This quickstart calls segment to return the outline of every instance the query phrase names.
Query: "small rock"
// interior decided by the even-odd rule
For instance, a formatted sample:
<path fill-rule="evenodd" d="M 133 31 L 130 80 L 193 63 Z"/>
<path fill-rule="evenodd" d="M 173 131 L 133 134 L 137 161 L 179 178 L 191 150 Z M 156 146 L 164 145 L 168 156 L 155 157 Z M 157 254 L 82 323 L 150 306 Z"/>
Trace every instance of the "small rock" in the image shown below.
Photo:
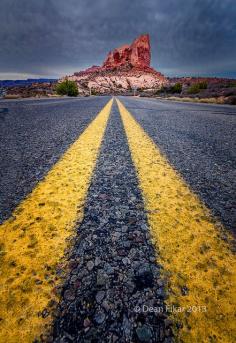
<path fill-rule="evenodd" d="M 105 300 L 102 302 L 102 307 L 108 312 L 109 311 L 111 307 L 109 303 Z"/>
<path fill-rule="evenodd" d="M 94 267 L 94 262 L 93 261 L 89 261 L 87 264 L 87 268 L 90 272 Z"/>
<path fill-rule="evenodd" d="M 45 308 L 42 312 L 42 317 L 45 318 L 49 315 L 49 311 L 46 309 Z"/>
<path fill-rule="evenodd" d="M 122 226 L 122 233 L 126 233 L 128 231 L 128 227 L 126 226 Z"/>
<path fill-rule="evenodd" d="M 129 249 L 131 246 L 131 242 L 127 241 L 126 240 L 123 244 L 123 247 Z"/>
<path fill-rule="evenodd" d="M 86 328 L 91 326 L 91 320 L 90 322 L 89 318 L 85 318 L 87 319 L 84 319 L 83 326 Z"/>
<path fill-rule="evenodd" d="M 159 287 L 161 288 L 157 289 L 156 294 L 158 298 L 160 298 L 164 299 L 165 297 L 165 291 L 163 287 Z"/>
<path fill-rule="evenodd" d="M 153 263 L 156 262 L 156 258 L 153 256 L 152 255 L 149 259 L 149 261 Z"/>
<path fill-rule="evenodd" d="M 71 269 L 72 269 L 76 268 L 78 264 L 77 261 L 73 260 L 71 262 L 70 260 L 69 267 Z"/>
<path fill-rule="evenodd" d="M 147 225 L 143 223 L 142 225 L 141 223 L 141 229 L 145 231 L 148 231 L 148 226 Z"/>
<path fill-rule="evenodd" d="M 126 285 L 129 290 L 129 292 L 133 293 L 133 292 L 135 288 L 135 286 L 133 282 L 129 281 L 126 283 Z"/>
<path fill-rule="evenodd" d="M 122 260 L 122 262 L 125 266 L 126 265 L 130 264 L 130 259 L 128 257 L 124 257 Z"/>
<path fill-rule="evenodd" d="M 103 299 L 105 295 L 105 292 L 103 291 L 99 291 L 98 293 L 97 291 L 96 297 L 95 297 L 97 302 L 100 303 Z"/>
<path fill-rule="evenodd" d="M 108 198 L 107 194 L 100 194 L 99 196 L 102 200 L 106 200 Z"/>
<path fill-rule="evenodd" d="M 125 250 L 121 249 L 120 248 L 117 252 L 118 256 L 126 256 L 126 254 L 127 254 Z"/>
<path fill-rule="evenodd" d="M 98 257 L 96 257 L 95 260 L 95 266 L 97 266 L 101 263 L 101 259 Z"/>
<path fill-rule="evenodd" d="M 152 337 L 152 333 L 150 328 L 146 325 L 144 325 L 136 329 L 136 333 L 138 337 L 138 339 L 142 342 L 148 342 L 150 341 Z"/>
<path fill-rule="evenodd" d="M 112 343 L 113 343 L 117 342 L 119 338 L 115 335 L 113 333 L 112 338 Z"/>
<path fill-rule="evenodd" d="M 106 317 L 104 311 L 102 310 L 100 310 L 96 312 L 94 316 L 94 319 L 97 324 L 102 324 L 104 322 L 105 318 Z"/>
<path fill-rule="evenodd" d="M 139 236 L 134 237 L 134 241 L 137 243 L 144 243 L 144 239 L 142 235 L 137 235 Z"/>
<path fill-rule="evenodd" d="M 120 240 L 119 239 L 121 235 L 119 232 L 114 232 L 112 238 L 113 242 L 114 241 Z"/>
<path fill-rule="evenodd" d="M 108 280 L 108 275 L 102 271 L 98 271 L 97 276 L 97 285 L 100 286 L 104 286 Z"/>
<path fill-rule="evenodd" d="M 104 267 L 104 271 L 105 270 L 107 274 L 113 274 L 114 273 L 114 269 L 110 264 L 106 263 Z"/>
<path fill-rule="evenodd" d="M 134 217 L 129 217 L 128 220 L 129 224 L 131 224 L 131 225 L 136 223 L 137 221 L 138 220 Z"/>
<path fill-rule="evenodd" d="M 73 294 L 70 290 L 66 290 L 64 293 L 64 299 L 69 301 L 73 301 L 75 298 L 74 292 Z"/>
<path fill-rule="evenodd" d="M 146 267 L 140 267 L 137 273 L 136 274 L 134 279 L 137 287 L 139 288 L 137 289 L 143 289 L 149 287 L 153 287 L 154 279 L 153 274 L 150 268 Z"/>
<path fill-rule="evenodd" d="M 156 279 L 156 283 L 159 287 L 163 287 L 165 285 L 164 280 L 160 279 L 158 279 L 157 281 Z"/>
<path fill-rule="evenodd" d="M 128 318 L 127 319 L 126 315 L 124 315 L 122 325 L 122 327 L 126 337 L 130 337 L 130 334 L 132 329 L 132 325 Z"/>
<path fill-rule="evenodd" d="M 169 328 L 172 324 L 172 320 L 171 320 L 168 318 L 164 320 L 165 328 Z"/>

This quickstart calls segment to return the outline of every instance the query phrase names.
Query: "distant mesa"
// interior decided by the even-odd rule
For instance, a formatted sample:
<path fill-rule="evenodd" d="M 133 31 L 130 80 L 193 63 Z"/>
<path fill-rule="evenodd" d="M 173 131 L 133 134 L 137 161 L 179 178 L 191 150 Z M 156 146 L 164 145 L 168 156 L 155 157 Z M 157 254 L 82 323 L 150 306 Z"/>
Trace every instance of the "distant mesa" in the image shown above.
<path fill-rule="evenodd" d="M 65 76 L 62 80 L 66 78 L 77 82 L 80 93 L 85 93 L 91 92 L 95 94 L 102 94 L 114 92 L 119 93 L 125 93 L 134 89 L 145 90 L 151 90 L 159 88 L 167 83 L 167 79 L 161 73 L 150 67 L 151 59 L 151 52 L 150 39 L 148 34 L 144 34 L 135 39 L 130 45 L 124 45 L 109 52 L 102 66 L 93 66 L 83 71 L 76 72 L 71 76 Z"/>

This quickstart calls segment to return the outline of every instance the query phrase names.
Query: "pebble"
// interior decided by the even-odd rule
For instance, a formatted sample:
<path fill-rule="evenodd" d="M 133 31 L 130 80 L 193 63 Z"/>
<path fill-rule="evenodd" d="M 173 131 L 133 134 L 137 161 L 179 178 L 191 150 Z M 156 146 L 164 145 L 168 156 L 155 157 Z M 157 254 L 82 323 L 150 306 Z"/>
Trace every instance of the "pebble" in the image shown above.
<path fill-rule="evenodd" d="M 126 233 L 128 230 L 128 226 L 122 226 L 122 233 Z"/>
<path fill-rule="evenodd" d="M 136 333 L 138 337 L 138 339 L 142 342 L 150 342 L 150 341 L 152 337 L 152 332 L 148 325 L 144 325 L 140 327 L 139 326 L 136 330 Z"/>
<path fill-rule="evenodd" d="M 95 266 L 99 266 L 101 263 L 101 259 L 98 257 L 95 258 L 95 264 L 94 262 Z"/>
<path fill-rule="evenodd" d="M 100 270 L 97 274 L 97 285 L 99 286 L 103 286 L 107 283 L 108 277 L 109 276 L 105 273 L 101 271 Z"/>
<path fill-rule="evenodd" d="M 101 302 L 103 299 L 105 295 L 105 292 L 103 291 L 99 291 L 96 295 L 96 300 L 98 303 L 102 303 Z"/>
<path fill-rule="evenodd" d="M 83 323 L 84 327 L 86 328 L 91 326 L 91 320 L 90 322 L 89 318 L 86 318 Z"/>
<path fill-rule="evenodd" d="M 98 324 L 102 324 L 104 321 L 106 317 L 105 313 L 103 312 L 105 311 L 100 310 L 96 312 L 94 316 L 94 321 Z"/>
<path fill-rule="evenodd" d="M 109 275 L 114 273 L 114 267 L 113 267 L 109 264 L 105 264 L 104 269 L 107 274 L 109 274 Z"/>
<path fill-rule="evenodd" d="M 110 304 L 105 300 L 102 302 L 102 307 L 108 312 L 111 308 Z"/>
<path fill-rule="evenodd" d="M 126 265 L 130 264 L 130 259 L 127 257 L 126 257 L 122 259 L 123 264 Z"/>
<path fill-rule="evenodd" d="M 94 267 L 94 262 L 90 261 L 87 263 L 87 268 L 90 272 Z"/>
<path fill-rule="evenodd" d="M 45 318 L 49 315 L 49 311 L 46 309 L 45 308 L 42 312 L 42 317 Z"/>
<path fill-rule="evenodd" d="M 69 301 L 73 301 L 75 299 L 75 295 L 74 292 L 73 292 L 70 290 L 66 290 L 64 293 L 64 298 Z"/>

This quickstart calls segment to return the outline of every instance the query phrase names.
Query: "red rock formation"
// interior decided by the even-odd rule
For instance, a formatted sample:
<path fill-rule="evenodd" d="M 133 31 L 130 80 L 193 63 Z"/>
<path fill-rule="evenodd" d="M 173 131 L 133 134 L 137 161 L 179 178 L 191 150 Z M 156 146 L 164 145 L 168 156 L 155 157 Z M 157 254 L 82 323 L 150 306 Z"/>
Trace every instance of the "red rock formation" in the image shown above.
<path fill-rule="evenodd" d="M 119 67 L 123 65 L 127 65 L 129 63 L 130 59 L 130 54 L 129 45 L 125 45 L 112 51 L 108 54 L 106 59 L 104 62 L 102 67 L 109 69 Z"/>
<path fill-rule="evenodd" d="M 88 94 L 91 89 L 97 93 L 119 92 L 120 93 L 132 90 L 137 88 L 142 89 L 155 90 L 166 84 L 167 80 L 161 73 L 150 67 L 151 55 L 150 40 L 148 34 L 144 34 L 135 39 L 131 45 L 124 45 L 111 51 L 107 56 L 102 66 L 93 66 L 83 71 L 77 72 L 73 75 L 65 78 L 76 81 L 80 92 L 86 94 Z"/>
<path fill-rule="evenodd" d="M 121 66 L 144 67 L 150 67 L 151 54 L 150 49 L 150 43 L 149 34 L 139 36 L 136 40 L 135 38 L 134 42 L 130 45 L 125 45 L 112 51 L 108 54 L 106 59 L 102 65 L 107 69 L 116 68 Z"/>
<path fill-rule="evenodd" d="M 149 35 L 147 34 L 145 35 L 140 36 L 131 44 L 130 48 L 131 52 L 131 58 L 130 56 L 132 66 L 143 67 L 150 67 L 151 57 L 151 51 Z"/>

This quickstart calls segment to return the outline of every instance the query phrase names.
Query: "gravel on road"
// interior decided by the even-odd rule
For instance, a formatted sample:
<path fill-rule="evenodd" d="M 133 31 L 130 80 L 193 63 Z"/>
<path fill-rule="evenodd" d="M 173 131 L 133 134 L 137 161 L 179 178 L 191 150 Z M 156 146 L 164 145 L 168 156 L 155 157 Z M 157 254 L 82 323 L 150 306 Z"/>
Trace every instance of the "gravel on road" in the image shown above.
<path fill-rule="evenodd" d="M 85 209 L 85 216 L 82 224 L 78 229 L 78 236 L 70 257 L 71 272 L 62 290 L 62 298 L 55 321 L 53 335 L 49 340 L 57 343 L 74 342 L 172 342 L 171 322 L 165 312 L 164 301 L 166 295 L 164 289 L 165 284 L 160 275 L 160 268 L 152 245 L 143 204 L 121 119 L 117 107 L 113 105 L 113 109 L 105 135 L 99 158 L 90 188 Z M 159 312 L 142 311 L 148 307 L 160 309 Z"/>

